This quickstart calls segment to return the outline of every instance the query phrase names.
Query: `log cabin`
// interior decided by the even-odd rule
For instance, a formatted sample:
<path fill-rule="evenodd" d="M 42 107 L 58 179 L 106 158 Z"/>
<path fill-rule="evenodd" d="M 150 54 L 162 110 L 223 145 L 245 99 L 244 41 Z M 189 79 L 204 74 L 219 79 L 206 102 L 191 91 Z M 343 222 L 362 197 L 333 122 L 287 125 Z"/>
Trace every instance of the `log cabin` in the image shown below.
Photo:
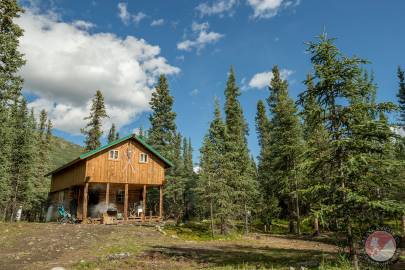
<path fill-rule="evenodd" d="M 161 220 L 163 215 L 163 186 L 165 182 L 165 170 L 171 167 L 172 163 L 144 141 L 142 136 L 131 134 L 79 156 L 79 157 L 47 174 L 51 176 L 51 183 L 49 196 L 50 204 L 48 209 L 47 220 L 56 219 L 58 206 L 63 205 L 65 209 L 79 220 L 84 221 L 101 219 L 107 213 L 113 213 L 118 220 L 129 221 L 133 220 L 142 221 L 146 219 Z M 154 196 L 155 202 L 147 202 L 147 193 L 148 189 L 155 189 Z"/>

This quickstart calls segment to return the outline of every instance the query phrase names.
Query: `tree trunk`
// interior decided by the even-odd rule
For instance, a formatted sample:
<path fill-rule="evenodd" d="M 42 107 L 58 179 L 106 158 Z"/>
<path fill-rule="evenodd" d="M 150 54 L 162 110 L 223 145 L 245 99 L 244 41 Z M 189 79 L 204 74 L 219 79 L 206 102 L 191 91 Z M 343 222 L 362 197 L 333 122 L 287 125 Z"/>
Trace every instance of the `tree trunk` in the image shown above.
<path fill-rule="evenodd" d="M 15 188 L 15 192 L 12 205 L 10 218 L 10 222 L 13 222 L 14 217 L 17 206 L 17 197 L 18 187 L 18 183 L 17 181 Z"/>
<path fill-rule="evenodd" d="M 210 203 L 210 211 L 211 227 L 211 237 L 214 238 L 214 224 L 213 209 L 213 203 L 211 198 Z"/>
<path fill-rule="evenodd" d="M 297 226 L 296 231 L 297 229 L 297 234 L 299 235 L 301 234 L 300 223 L 300 212 L 299 205 L 298 188 L 298 181 L 296 178 L 296 201 L 295 199 L 296 205 L 295 204 L 296 208 L 296 220 Z"/>
<path fill-rule="evenodd" d="M 294 219 L 290 217 L 289 224 L 289 233 L 294 234 L 295 234 L 295 224 Z"/>
<path fill-rule="evenodd" d="M 245 234 L 248 234 L 249 233 L 248 222 L 248 213 L 246 204 L 244 205 L 245 209 Z"/>
<path fill-rule="evenodd" d="M 221 227 L 220 225 L 221 229 L 221 235 L 225 235 L 226 234 L 226 230 L 225 219 L 223 218 L 221 218 Z"/>
<path fill-rule="evenodd" d="M 289 198 L 289 202 L 288 206 L 289 212 L 289 233 L 294 234 L 296 234 L 296 223 L 295 225 L 296 218 L 294 210 L 294 199 L 293 195 L 290 195 Z"/>
<path fill-rule="evenodd" d="M 317 215 L 314 219 L 314 234 L 312 235 L 317 236 L 321 235 L 320 234 L 319 227 L 319 221 Z"/>
<path fill-rule="evenodd" d="M 353 263 L 353 266 L 355 270 L 359 270 L 358 260 L 356 247 L 352 231 L 352 229 L 350 217 L 347 217 L 347 237 L 349 248 L 349 253 Z"/>

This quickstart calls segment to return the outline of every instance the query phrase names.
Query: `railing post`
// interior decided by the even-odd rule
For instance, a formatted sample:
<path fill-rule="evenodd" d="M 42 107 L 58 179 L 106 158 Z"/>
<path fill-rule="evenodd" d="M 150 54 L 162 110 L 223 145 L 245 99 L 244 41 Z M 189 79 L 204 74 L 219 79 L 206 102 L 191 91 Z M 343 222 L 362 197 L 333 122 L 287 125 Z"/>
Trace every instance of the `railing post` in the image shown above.
<path fill-rule="evenodd" d="M 143 204 L 142 208 L 143 206 L 142 213 L 142 222 L 146 221 L 145 220 L 146 208 L 146 185 L 143 185 Z"/>
<path fill-rule="evenodd" d="M 87 213 L 88 197 L 88 187 L 89 185 L 87 181 L 84 186 L 83 197 L 83 216 L 82 220 L 85 221 L 87 218 Z"/>
<path fill-rule="evenodd" d="M 159 219 L 162 220 L 163 214 L 163 187 L 161 184 L 160 188 L 160 192 L 159 205 Z"/>
<path fill-rule="evenodd" d="M 108 210 L 109 206 L 109 195 L 110 187 L 110 183 L 107 183 L 106 186 L 106 201 L 105 199 L 106 203 L 106 211 Z"/>
<path fill-rule="evenodd" d="M 127 221 L 128 219 L 128 185 L 126 182 L 125 186 L 125 190 L 124 205 L 124 220 Z"/>

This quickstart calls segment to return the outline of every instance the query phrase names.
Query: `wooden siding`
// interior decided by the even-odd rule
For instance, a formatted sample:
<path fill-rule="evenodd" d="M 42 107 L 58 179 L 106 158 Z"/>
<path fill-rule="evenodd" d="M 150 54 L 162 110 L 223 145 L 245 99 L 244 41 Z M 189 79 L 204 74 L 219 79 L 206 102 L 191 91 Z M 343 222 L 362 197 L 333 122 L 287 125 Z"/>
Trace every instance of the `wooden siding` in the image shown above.
<path fill-rule="evenodd" d="M 62 190 L 76 185 L 81 185 L 83 184 L 85 180 L 86 163 L 85 161 L 81 161 L 77 163 L 53 175 L 52 176 L 50 193 L 51 192 Z"/>
<path fill-rule="evenodd" d="M 127 140 L 123 142 L 105 150 L 89 158 L 86 165 L 86 178 L 89 177 L 89 182 L 98 183 L 127 183 L 131 184 L 162 185 L 164 181 L 165 167 L 163 162 L 138 142 L 134 140 Z M 118 160 L 109 160 L 109 150 L 119 150 L 119 156 Z M 139 162 L 140 153 L 148 153 L 148 163 L 142 163 Z M 129 148 L 132 152 L 131 162 L 128 161 L 127 152 Z"/>

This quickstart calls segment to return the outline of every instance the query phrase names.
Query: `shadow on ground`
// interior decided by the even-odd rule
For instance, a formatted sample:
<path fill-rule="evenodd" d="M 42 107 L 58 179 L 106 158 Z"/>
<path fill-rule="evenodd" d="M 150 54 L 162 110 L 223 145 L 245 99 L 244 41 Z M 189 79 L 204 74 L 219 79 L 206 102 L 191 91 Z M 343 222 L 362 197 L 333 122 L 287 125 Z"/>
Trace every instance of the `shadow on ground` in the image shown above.
<path fill-rule="evenodd" d="M 184 259 L 190 260 L 199 264 L 207 264 L 211 266 L 215 266 L 222 267 L 227 266 L 236 267 L 242 265 L 254 265 L 267 268 L 276 267 L 301 266 L 310 267 L 316 267 L 323 260 L 330 260 L 334 256 L 330 253 L 322 253 L 318 251 L 297 249 L 284 249 L 265 247 L 251 247 L 243 245 L 226 245 L 228 246 L 208 247 L 188 247 L 166 246 L 154 246 L 148 252 L 152 254 L 157 253 L 175 260 Z"/>

